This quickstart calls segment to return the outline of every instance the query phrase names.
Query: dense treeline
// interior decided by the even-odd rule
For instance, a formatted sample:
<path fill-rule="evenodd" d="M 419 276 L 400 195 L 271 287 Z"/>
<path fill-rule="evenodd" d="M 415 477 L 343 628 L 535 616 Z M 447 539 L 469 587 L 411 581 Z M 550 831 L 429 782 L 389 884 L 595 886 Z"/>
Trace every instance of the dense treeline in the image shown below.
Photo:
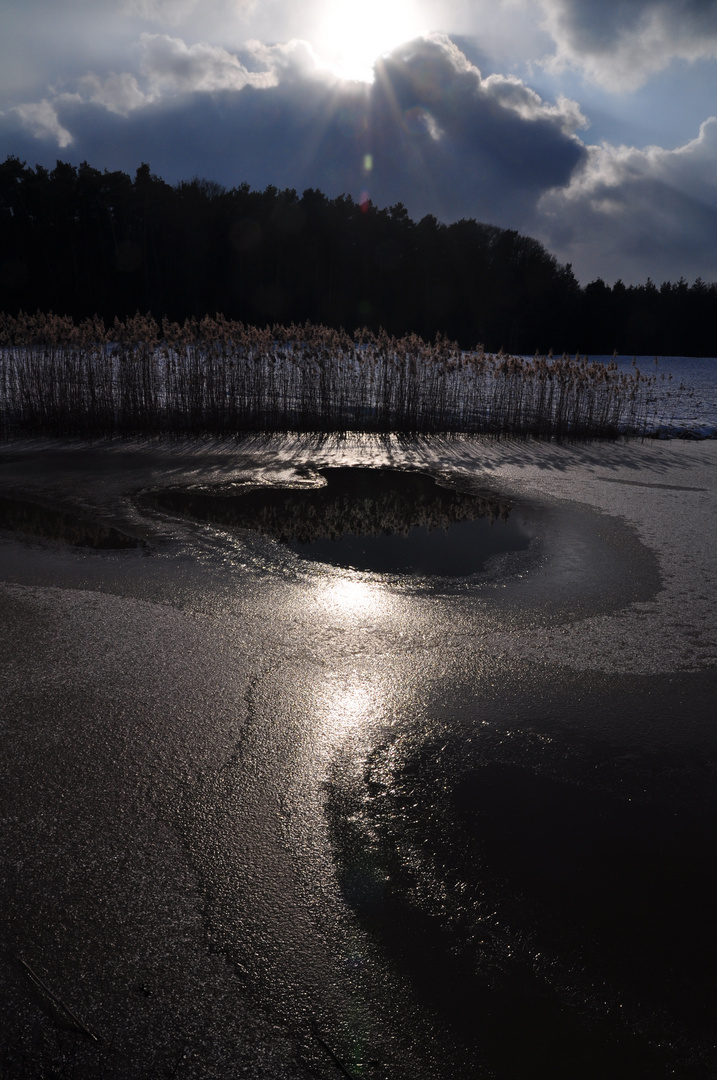
<path fill-rule="evenodd" d="M 210 181 L 194 179 L 171 187 L 142 164 L 134 176 L 59 162 L 52 171 L 9 157 L 0 167 L 0 311 L 52 310 L 83 318 L 99 313 L 107 322 L 142 310 L 178 320 L 221 312 L 228 318 L 258 325 L 307 321 L 352 330 L 359 325 L 397 335 L 413 332 L 432 340 L 438 331 L 464 346 L 523 353 L 562 352 L 717 355 L 717 285 L 700 282 L 626 287 L 619 281 L 611 287 L 598 280 L 581 289 L 568 265 L 562 266 L 535 239 L 469 219 L 445 226 L 429 215 L 416 224 L 401 205 L 381 210 L 345 195 L 331 200 L 317 190 L 251 190 L 245 183 L 229 191 Z"/>

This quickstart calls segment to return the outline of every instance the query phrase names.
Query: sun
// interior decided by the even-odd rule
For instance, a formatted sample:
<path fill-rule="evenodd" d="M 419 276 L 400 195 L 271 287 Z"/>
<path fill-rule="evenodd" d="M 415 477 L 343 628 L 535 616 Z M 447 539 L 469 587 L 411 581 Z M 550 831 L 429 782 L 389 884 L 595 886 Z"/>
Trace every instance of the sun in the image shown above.
<path fill-rule="evenodd" d="M 322 12 L 317 30 L 315 48 L 335 74 L 346 80 L 373 81 L 373 67 L 376 60 L 402 43 L 418 36 L 423 32 L 414 0 L 329 0 Z"/>

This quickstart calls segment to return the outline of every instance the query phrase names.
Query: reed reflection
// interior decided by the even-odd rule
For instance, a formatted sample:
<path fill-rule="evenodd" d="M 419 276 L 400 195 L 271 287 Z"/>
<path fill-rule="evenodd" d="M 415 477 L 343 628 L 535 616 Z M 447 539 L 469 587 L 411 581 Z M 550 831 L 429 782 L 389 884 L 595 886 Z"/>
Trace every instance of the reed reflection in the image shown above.
<path fill-rule="evenodd" d="M 493 557 L 507 551 L 525 550 L 532 540 L 531 530 L 505 499 L 462 490 L 418 472 L 385 468 L 327 467 L 318 471 L 321 481 L 290 486 L 239 486 L 228 490 L 194 489 L 156 491 L 150 498 L 160 508 L 230 527 L 253 530 L 280 541 L 302 558 L 371 573 L 463 577 L 482 571 Z"/>
<path fill-rule="evenodd" d="M 89 520 L 70 511 L 60 510 L 34 503 L 28 500 L 9 496 L 0 496 L 0 528 L 44 539 L 63 541 L 74 546 L 105 550 L 133 549 L 147 546 L 143 541 L 116 528 L 98 521 Z"/>

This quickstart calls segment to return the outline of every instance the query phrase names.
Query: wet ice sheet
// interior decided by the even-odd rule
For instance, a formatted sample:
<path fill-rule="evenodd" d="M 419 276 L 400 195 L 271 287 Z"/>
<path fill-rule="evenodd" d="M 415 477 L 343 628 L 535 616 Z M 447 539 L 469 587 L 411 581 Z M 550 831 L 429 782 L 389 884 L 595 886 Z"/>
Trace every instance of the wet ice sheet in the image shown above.
<path fill-rule="evenodd" d="M 298 468 L 356 464 L 426 468 L 439 476 L 443 470 L 491 484 L 499 491 L 564 507 L 588 507 L 603 515 L 607 533 L 611 519 L 627 523 L 657 561 L 662 585 L 654 597 L 632 603 L 615 615 L 595 615 L 576 606 L 574 618 L 564 620 L 565 631 L 517 628 L 494 644 L 501 653 L 543 658 L 585 669 L 645 672 L 691 669 L 714 663 L 716 630 L 712 588 L 716 573 L 714 544 L 716 447 L 711 441 L 696 445 L 680 441 L 577 446 L 462 440 L 428 440 L 408 446 L 357 437 L 333 442 L 283 439 L 235 444 L 207 443 L 163 449 L 149 444 L 133 451 L 125 444 L 110 446 L 102 453 L 75 448 L 35 450 L 31 443 L 25 455 L 18 446 L 5 451 L 0 479 L 6 492 L 42 499 L 59 490 L 84 513 L 95 511 L 105 523 L 125 527 L 144 540 L 153 535 L 161 556 L 162 523 L 150 522 L 136 511 L 131 493 L 161 483 L 169 487 L 179 478 L 189 484 L 292 480 Z M 561 543 L 558 535 L 546 573 L 564 584 L 577 567 L 584 579 L 591 569 L 584 538 L 577 534 Z M 218 557 L 237 567 L 258 565 L 256 553 L 230 542 L 221 549 L 196 553 L 200 559 Z M 518 602 L 523 605 L 532 583 L 526 580 L 519 589 Z M 617 549 L 613 554 L 615 570 L 626 560 Z M 600 563 L 599 575 L 605 582 L 608 568 Z M 639 576 L 639 560 L 630 572 Z M 8 567 L 15 555 L 7 550 Z M 166 534 L 178 529 L 168 524 Z"/>
<path fill-rule="evenodd" d="M 611 974 L 589 949 L 583 956 L 533 912 L 546 887 L 524 858 L 479 881 L 478 921 L 463 899 L 476 848 L 459 849 L 441 825 L 484 812 L 464 791 L 497 758 L 503 768 L 489 776 L 500 807 L 521 775 L 532 828 L 538 791 L 551 794 L 563 852 L 572 850 L 567 822 L 593 827 L 631 797 L 640 803 L 631 834 L 640 841 L 643 816 L 701 814 L 715 738 L 710 726 L 714 663 L 706 648 L 715 624 L 704 576 L 714 571 L 715 457 L 713 444 L 558 447 L 497 443 L 426 442 L 412 447 L 356 440 L 330 445 L 286 440 L 268 444 L 95 450 L 11 448 L 0 474 L 4 489 L 40 500 L 65 492 L 68 503 L 146 538 L 154 554 L 80 552 L 52 542 L 4 536 L 4 843 L 12 873 L 5 877 L 13 950 L 26 952 L 112 1047 L 101 1063 L 107 1076 L 121 1076 L 128 1059 L 175 1069 L 177 1076 L 296 1075 L 296 1056 L 324 1076 L 334 1067 L 311 1032 L 314 1022 L 348 1061 L 378 1061 L 377 1076 L 441 1078 L 466 1074 L 464 1028 L 451 1028 L 410 962 L 422 916 L 435 927 L 446 914 L 470 936 L 484 933 L 502 994 L 518 986 L 528 1002 L 578 1000 L 578 1010 L 608 1025 L 609 1064 L 624 1061 L 605 1013 L 626 1007 L 644 1068 L 655 1024 L 620 972 Z M 548 541 L 538 561 L 461 593 L 409 588 L 350 571 L 307 569 L 274 544 L 137 510 L 135 495 L 148 487 L 291 479 L 299 466 L 360 463 L 416 466 L 493 486 L 526 506 Z M 496 1038 L 471 1060 L 471 1075 L 523 1075 Z M 53 1053 L 54 1024 L 13 984 L 12 1009 Z M 584 1063 L 601 1040 L 592 1027 L 567 1026 L 550 1010 L 541 1014 L 549 1036 L 572 1036 Z M 684 1036 L 661 1016 L 662 1034 L 676 1045 L 657 1065 L 703 1054 L 695 1032 Z M 501 835 L 520 834 L 520 814 L 494 814 L 492 860 Z M 374 919 L 376 897 L 398 904 L 387 929 Z M 78 1076 L 97 1075 L 97 1060 L 77 1043 Z M 507 873 L 522 889 L 517 909 L 496 879 Z M 521 950 L 534 941 L 544 960 L 537 976 Z M 453 972 L 437 936 L 431 940 L 445 977 Z M 390 857 L 399 859 L 399 876 L 386 894 Z M 628 662 L 642 664 L 646 677 L 620 675 Z M 523 1016 L 508 1008 L 502 1019 L 522 1031 Z M 632 653 L 615 634 L 631 627 Z M 655 999 L 645 977 L 641 998 Z M 637 864 L 651 869 L 643 845 Z"/>

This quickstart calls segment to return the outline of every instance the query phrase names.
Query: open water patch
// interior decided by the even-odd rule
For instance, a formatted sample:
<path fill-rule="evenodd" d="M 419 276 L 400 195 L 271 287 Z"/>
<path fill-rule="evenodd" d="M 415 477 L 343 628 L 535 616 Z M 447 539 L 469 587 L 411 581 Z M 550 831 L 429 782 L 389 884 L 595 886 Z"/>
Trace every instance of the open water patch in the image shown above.
<path fill-rule="evenodd" d="M 143 541 L 107 524 L 86 519 L 70 511 L 60 510 L 44 506 L 29 500 L 8 496 L 0 496 L 0 528 L 30 536 L 59 541 L 80 547 L 86 547 L 98 550 L 120 550 L 147 547 Z"/>
<path fill-rule="evenodd" d="M 150 499 L 158 508 L 230 528 L 250 529 L 281 542 L 301 558 L 350 569 L 378 573 L 449 577 L 466 577 L 481 572 L 497 556 L 526 550 L 534 537 L 529 525 L 505 498 L 457 489 L 424 473 L 386 468 L 329 467 L 318 470 L 321 485 L 240 487 L 221 491 L 193 488 L 154 492 Z"/>

